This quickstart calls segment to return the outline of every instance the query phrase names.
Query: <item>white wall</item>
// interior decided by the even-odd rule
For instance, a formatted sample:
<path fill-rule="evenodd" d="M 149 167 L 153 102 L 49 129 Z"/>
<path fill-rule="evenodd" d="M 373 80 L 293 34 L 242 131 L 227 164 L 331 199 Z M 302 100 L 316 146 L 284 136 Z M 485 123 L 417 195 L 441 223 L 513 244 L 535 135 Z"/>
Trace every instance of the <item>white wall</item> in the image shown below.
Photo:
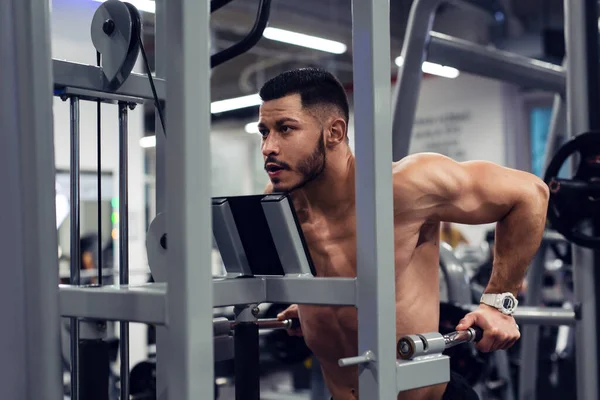
<path fill-rule="evenodd" d="M 92 16 L 100 3 L 91 1 L 53 0 L 51 17 L 52 47 L 53 58 L 88 64 L 96 65 L 96 51 L 90 39 L 90 27 Z M 142 150 L 139 145 L 139 140 L 143 134 L 143 109 L 139 107 L 129 113 L 129 218 L 129 242 L 130 270 L 147 270 L 144 223 L 143 170 Z M 118 118 L 116 105 L 102 105 L 102 169 L 113 173 L 113 193 L 118 193 L 118 157 Z M 82 170 L 95 171 L 97 167 L 96 138 L 96 103 L 81 102 L 81 119 L 80 123 L 81 139 L 80 153 Z M 70 169 L 70 104 L 55 97 L 54 109 L 55 160 L 57 168 Z M 146 358 L 146 335 L 145 326 L 140 324 L 130 324 L 130 358 L 132 366 Z M 130 282 L 135 283 L 136 279 L 144 281 L 144 275 L 132 274 Z M 115 254 L 115 262 L 118 263 L 118 254 Z"/>

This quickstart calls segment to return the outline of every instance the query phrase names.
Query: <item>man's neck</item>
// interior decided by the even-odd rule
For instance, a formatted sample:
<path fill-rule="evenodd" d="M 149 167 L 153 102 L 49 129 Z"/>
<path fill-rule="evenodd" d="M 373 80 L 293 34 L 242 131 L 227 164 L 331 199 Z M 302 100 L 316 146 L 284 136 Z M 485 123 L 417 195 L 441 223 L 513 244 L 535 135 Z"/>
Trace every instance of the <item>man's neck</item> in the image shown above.
<path fill-rule="evenodd" d="M 326 164 L 323 173 L 303 187 L 293 192 L 292 195 L 296 209 L 300 212 L 334 215 L 338 213 L 344 213 L 349 207 L 353 207 L 355 203 L 355 158 L 348 147 L 347 151 L 332 152 L 327 155 Z"/>

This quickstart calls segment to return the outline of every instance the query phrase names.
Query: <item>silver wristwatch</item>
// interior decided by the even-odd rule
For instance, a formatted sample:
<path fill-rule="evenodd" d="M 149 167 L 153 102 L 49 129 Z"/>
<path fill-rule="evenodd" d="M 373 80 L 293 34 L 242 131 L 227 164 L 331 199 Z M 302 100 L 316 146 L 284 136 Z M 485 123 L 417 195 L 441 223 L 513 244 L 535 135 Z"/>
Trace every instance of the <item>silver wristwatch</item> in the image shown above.
<path fill-rule="evenodd" d="M 518 301 L 513 294 L 509 292 L 498 294 L 491 294 L 487 293 L 482 295 L 480 302 L 489 306 L 493 307 L 497 309 L 501 312 L 506 315 L 512 315 L 518 304 Z"/>

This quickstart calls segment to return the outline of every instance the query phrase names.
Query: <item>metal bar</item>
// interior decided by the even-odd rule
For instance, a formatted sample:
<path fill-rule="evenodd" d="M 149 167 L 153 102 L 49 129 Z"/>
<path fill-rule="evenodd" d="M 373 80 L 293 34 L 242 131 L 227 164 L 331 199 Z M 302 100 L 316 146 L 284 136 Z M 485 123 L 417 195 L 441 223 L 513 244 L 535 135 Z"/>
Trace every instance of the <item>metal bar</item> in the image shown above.
<path fill-rule="evenodd" d="M 352 278 L 308 278 L 280 277 L 270 276 L 264 278 L 266 286 L 266 301 L 276 303 L 322 304 L 323 305 L 357 305 L 357 296 L 356 279 Z"/>
<path fill-rule="evenodd" d="M 564 94 L 566 82 L 566 74 L 562 66 L 522 56 L 512 53 L 475 44 L 471 42 L 436 32 L 430 32 L 430 39 L 427 49 L 427 60 L 433 62 L 453 67 L 465 72 L 518 85 L 525 88 L 534 88 Z"/>
<path fill-rule="evenodd" d="M 80 103 L 78 97 L 70 97 L 70 147 L 71 151 L 70 164 L 70 272 L 70 283 L 73 285 L 80 285 L 81 254 L 80 249 L 80 137 Z M 70 341 L 71 353 L 71 395 L 74 400 L 79 399 L 79 341 L 80 337 L 79 332 L 79 324 L 77 318 L 72 318 L 70 322 L 71 342 Z"/>
<path fill-rule="evenodd" d="M 456 257 L 451 246 L 446 243 L 441 243 L 440 248 L 440 268 L 444 276 L 448 291 L 448 297 L 447 302 L 453 304 L 468 304 L 472 302 L 472 291 L 469 284 L 469 280 L 465 278 L 468 274 L 464 267 Z"/>
<path fill-rule="evenodd" d="M 409 152 L 411 136 L 420 89 L 422 74 L 422 64 L 424 60 L 425 49 L 434 19 L 434 13 L 442 0 L 415 0 L 412 4 L 404 38 L 404 43 L 401 53 L 403 64 L 398 69 L 397 80 L 394 89 L 392 108 L 393 160 L 397 161 L 406 156 Z"/>
<path fill-rule="evenodd" d="M 566 63 L 567 75 L 567 130 L 570 137 L 592 130 L 599 130 L 598 99 L 599 88 L 598 77 L 598 38 L 597 23 L 598 17 L 597 2 L 593 0 L 564 0 L 565 18 L 565 38 L 567 59 Z M 597 399 L 600 392 L 597 379 L 600 369 L 598 356 L 600 348 L 597 343 L 600 318 L 598 301 L 600 298 L 595 290 L 600 284 L 600 267 L 598 261 L 600 257 L 591 250 L 573 246 L 573 254 L 575 301 L 581 305 L 581 318 L 576 327 L 576 360 L 577 396 L 581 399 Z"/>
<path fill-rule="evenodd" d="M 0 2 L 0 59 L 4 60 L 2 67 L 2 82 L 0 86 L 0 120 L 3 126 L 0 138 L 0 185 L 3 194 L 0 202 L 3 210 L 2 223 L 5 228 L 0 234 L 0 247 L 3 257 L 2 280 L 0 284 L 0 314 L 3 318 L 0 333 L 0 347 L 3 357 L 0 379 L 0 398 L 29 400 L 40 399 L 58 400 L 63 398 L 62 375 L 58 367 L 61 354 L 57 288 L 58 263 L 56 252 L 58 245 L 56 228 L 54 140 L 52 110 L 52 77 L 50 61 L 50 17 L 49 2 L 44 0 L 10 0 Z"/>
<path fill-rule="evenodd" d="M 0 348 L 3 359 L 0 377 L 0 399 L 34 400 L 39 399 L 58 400 L 63 398 L 62 375 L 58 367 L 61 353 L 57 287 L 58 279 L 57 240 L 55 198 L 55 172 L 50 51 L 49 2 L 45 0 L 9 0 L 0 2 L 0 59 L 4 61 L 2 65 L 2 83 L 0 87 L 0 119 L 2 126 L 0 137 L 0 183 L 3 195 L 0 202 L 4 211 L 2 221 L 4 228 L 0 234 L 0 249 L 3 256 L 3 278 L 0 282 L 0 313 L 3 325 L 0 331 Z"/>
<path fill-rule="evenodd" d="M 549 165 L 554 155 L 566 138 L 566 110 L 563 97 L 557 93 L 554 97 L 552 109 L 552 116 L 549 128 L 544 155 L 543 166 L 543 172 L 545 172 Z"/>
<path fill-rule="evenodd" d="M 568 243 L 567 239 L 562 235 L 559 233 L 555 231 L 545 230 L 543 234 L 543 242 L 550 244 L 553 243 L 561 243 L 565 244 Z"/>
<path fill-rule="evenodd" d="M 106 89 L 105 84 L 105 78 L 101 68 L 96 66 L 76 63 L 67 61 L 52 59 L 54 89 L 59 91 L 66 87 L 86 89 L 98 92 L 108 93 L 112 93 L 146 99 L 149 100 L 154 100 L 148 77 L 144 74 L 132 73 L 124 83 L 118 90 L 114 91 Z M 155 78 L 154 82 L 159 99 L 164 100 L 166 95 L 166 85 L 164 79 Z"/>
<path fill-rule="evenodd" d="M 98 102 L 96 101 L 112 104 L 116 104 L 119 102 L 142 104 L 146 102 L 146 99 L 114 93 L 107 93 L 86 89 L 70 87 L 65 87 L 59 90 L 55 89 L 55 96 L 71 95 L 79 97 L 82 100 Z"/>
<path fill-rule="evenodd" d="M 253 303 L 262 303 L 267 301 L 266 290 L 266 280 L 263 278 L 249 278 L 245 279 L 215 279 L 213 282 L 213 302 L 214 307 L 220 307 Z"/>
<path fill-rule="evenodd" d="M 172 134 L 168 137 L 166 173 L 167 205 L 168 260 L 169 270 L 168 281 L 169 293 L 168 398 L 180 400 L 212 399 L 214 395 L 214 360 L 212 316 L 213 312 L 213 290 L 211 265 L 212 243 L 211 193 L 210 98 L 209 88 L 210 76 L 209 3 L 195 0 L 171 0 L 166 3 L 166 42 L 178 44 L 167 46 L 166 56 L 167 63 L 167 127 Z"/>
<path fill-rule="evenodd" d="M 523 326 L 522 333 L 520 350 L 522 367 L 518 370 L 520 375 L 519 382 L 519 400 L 536 399 L 538 356 L 538 345 L 540 329 L 538 324 Z M 542 300 L 541 295 L 546 256 L 548 246 L 547 242 L 542 241 L 528 274 L 527 279 L 527 290 L 525 298 L 524 305 L 534 306 L 538 306 Z M 522 312 L 521 307 L 517 310 Z M 573 318 L 573 324 L 576 319 Z"/>
<path fill-rule="evenodd" d="M 155 137 L 156 143 L 155 152 L 156 156 L 155 163 L 155 206 L 157 215 L 166 212 L 166 137 L 156 108 L 154 108 L 155 118 Z M 158 82 L 163 81 L 166 77 L 167 57 L 166 58 L 167 46 L 166 21 L 166 0 L 155 0 L 156 11 L 155 16 L 155 79 L 154 81 L 158 91 Z M 157 400 L 167 400 L 168 396 L 168 389 L 167 384 L 169 367 L 167 355 L 168 354 L 169 336 L 168 331 L 166 327 L 157 327 L 156 332 L 156 386 Z M 162 102 L 165 118 L 165 124 L 168 124 L 168 119 L 166 115 L 168 108 L 165 102 Z"/>
<path fill-rule="evenodd" d="M 96 103 L 97 109 L 97 168 L 97 210 L 98 254 L 97 277 L 97 282 L 99 286 L 103 286 L 103 251 L 102 212 L 102 121 L 101 117 L 102 105 L 102 101 L 98 100 Z M 100 66 L 101 62 L 101 55 L 97 50 L 97 65 Z"/>
<path fill-rule="evenodd" d="M 556 326 L 565 325 L 575 325 L 577 318 L 575 311 L 562 309 L 563 308 L 539 307 L 519 307 L 519 309 L 515 310 L 514 317 L 517 323 L 522 324 L 530 324 L 551 326 L 552 325 Z"/>
<path fill-rule="evenodd" d="M 307 255 L 308 251 L 303 244 L 299 229 L 293 215 L 289 197 L 281 195 L 267 195 L 261 201 L 264 214 L 267 220 L 278 255 L 286 275 L 311 275 L 311 267 Z"/>
<path fill-rule="evenodd" d="M 400 392 L 450 381 L 450 359 L 446 356 L 436 356 L 434 357 L 424 357 L 411 360 L 401 360 L 396 362 L 397 386 L 397 391 Z"/>
<path fill-rule="evenodd" d="M 356 112 L 355 131 L 364 133 L 356 136 L 356 206 L 357 262 L 358 349 L 359 355 L 371 350 L 376 358 L 359 371 L 359 394 L 361 398 L 377 400 L 396 398 L 396 377 L 394 352 L 388 350 L 395 347 L 395 317 L 394 240 L 393 230 L 392 181 L 390 162 L 391 157 L 390 72 L 390 25 L 389 2 L 373 0 L 352 0 L 353 70 L 355 89 L 354 103 Z"/>
<path fill-rule="evenodd" d="M 227 272 L 228 276 L 240 275 L 245 276 L 252 276 L 252 272 L 237 227 L 230 205 L 226 198 L 220 199 L 212 199 L 213 237 L 217 244 L 224 265 Z"/>
<path fill-rule="evenodd" d="M 235 400 L 260 400 L 260 362 L 259 339 L 259 328 L 256 322 L 256 317 L 253 311 L 254 305 L 241 306 L 233 308 L 236 316 L 236 321 L 234 329 L 234 365 L 235 387 Z"/>
<path fill-rule="evenodd" d="M 122 102 L 118 103 L 119 127 L 119 235 L 119 281 L 120 285 L 127 285 L 129 282 L 129 240 L 128 193 L 128 104 Z M 121 399 L 129 399 L 129 323 L 126 321 L 120 321 L 120 383 Z"/>
<path fill-rule="evenodd" d="M 556 307 L 543 307 L 519 306 L 515 311 L 513 316 L 518 324 L 526 324 L 552 326 L 571 325 L 576 325 L 578 319 L 578 316 L 575 311 Z M 462 305 L 461 307 L 468 311 L 474 311 L 479 305 Z"/>
<path fill-rule="evenodd" d="M 69 285 L 59 285 L 60 315 L 66 317 L 76 317 L 90 319 L 139 322 L 164 326 L 167 322 L 166 298 L 167 294 L 165 283 L 150 283 L 152 284 L 120 286 L 116 285 L 107 285 L 100 287 L 81 287 Z"/>

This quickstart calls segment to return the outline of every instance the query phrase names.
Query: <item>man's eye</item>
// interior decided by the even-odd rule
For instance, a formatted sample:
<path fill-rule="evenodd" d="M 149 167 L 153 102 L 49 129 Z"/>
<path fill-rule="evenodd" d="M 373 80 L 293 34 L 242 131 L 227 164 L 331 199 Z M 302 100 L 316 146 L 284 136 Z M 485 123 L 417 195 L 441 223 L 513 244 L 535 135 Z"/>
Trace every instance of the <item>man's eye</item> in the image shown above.
<path fill-rule="evenodd" d="M 259 132 L 261 136 L 265 137 L 269 132 L 267 129 L 260 129 Z"/>
<path fill-rule="evenodd" d="M 284 133 L 288 133 L 294 128 L 292 128 L 289 126 L 282 126 L 281 128 L 281 132 Z"/>

